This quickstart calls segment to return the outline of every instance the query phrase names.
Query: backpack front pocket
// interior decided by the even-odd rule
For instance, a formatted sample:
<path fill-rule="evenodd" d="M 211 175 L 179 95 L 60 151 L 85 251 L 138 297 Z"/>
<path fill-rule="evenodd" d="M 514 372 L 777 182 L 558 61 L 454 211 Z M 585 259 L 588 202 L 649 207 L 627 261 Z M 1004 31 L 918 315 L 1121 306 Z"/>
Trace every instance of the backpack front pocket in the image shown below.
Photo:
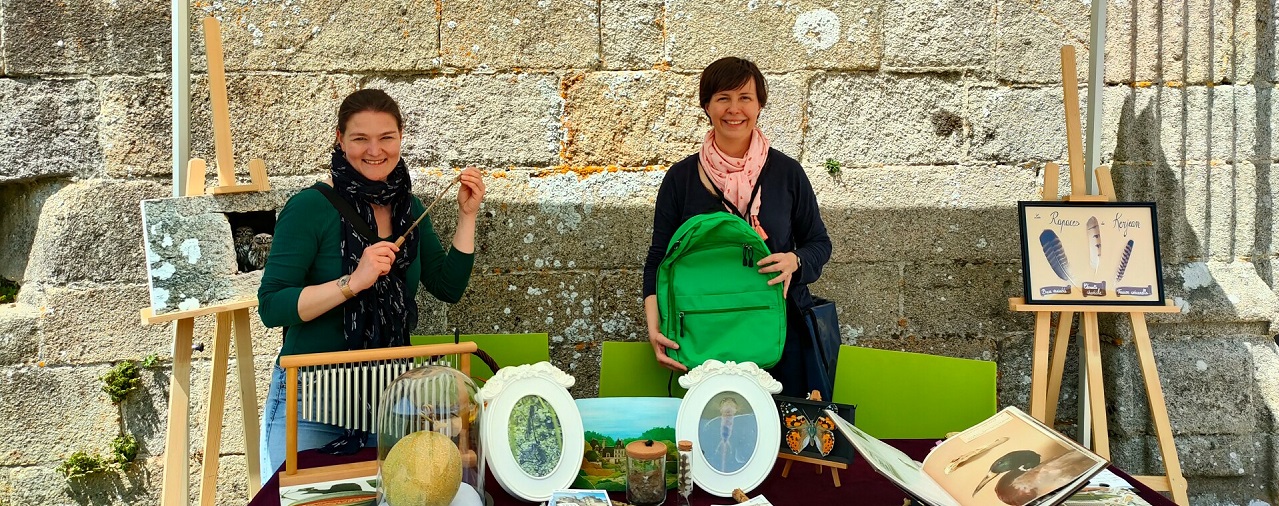
<path fill-rule="evenodd" d="M 785 310 L 776 290 L 690 297 L 677 297 L 675 301 L 674 324 L 675 334 L 669 337 L 681 345 L 678 350 L 671 350 L 683 356 L 676 359 L 692 367 L 709 359 L 740 362 L 753 362 L 763 368 L 772 367 L 780 358 L 785 336 Z"/>

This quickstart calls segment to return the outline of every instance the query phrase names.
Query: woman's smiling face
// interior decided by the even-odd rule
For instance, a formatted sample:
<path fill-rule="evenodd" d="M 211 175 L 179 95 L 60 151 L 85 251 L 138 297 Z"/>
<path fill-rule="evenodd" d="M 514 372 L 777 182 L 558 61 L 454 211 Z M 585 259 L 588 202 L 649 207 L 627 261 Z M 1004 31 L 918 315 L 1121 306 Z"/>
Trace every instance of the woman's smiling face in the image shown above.
<path fill-rule="evenodd" d="M 346 158 L 357 171 L 366 178 L 373 181 L 385 181 L 400 159 L 402 135 L 394 116 L 386 112 L 364 111 L 353 114 L 347 121 L 344 130 L 337 132 L 338 141 L 345 153 Z"/>
<path fill-rule="evenodd" d="M 762 107 L 757 96 L 754 78 L 750 78 L 737 89 L 719 91 L 713 94 L 705 110 L 711 122 L 717 139 L 730 142 L 748 142 L 754 129 Z"/>

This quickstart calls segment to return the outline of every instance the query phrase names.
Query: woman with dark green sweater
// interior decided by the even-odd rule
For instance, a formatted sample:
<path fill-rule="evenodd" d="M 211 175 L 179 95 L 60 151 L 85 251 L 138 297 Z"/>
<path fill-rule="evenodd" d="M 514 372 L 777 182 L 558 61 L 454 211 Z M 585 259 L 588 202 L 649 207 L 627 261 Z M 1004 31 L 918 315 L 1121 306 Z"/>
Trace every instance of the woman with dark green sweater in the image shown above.
<path fill-rule="evenodd" d="M 428 218 L 410 232 L 409 227 L 425 208 L 411 192 L 411 179 L 400 154 L 404 121 L 395 101 L 381 90 L 367 89 L 350 94 L 339 108 L 330 179 L 297 193 L 280 212 L 258 295 L 260 317 L 267 327 L 284 327 L 284 340 L 280 355 L 351 350 L 405 345 L 419 318 L 415 299 L 419 283 L 437 299 L 451 303 L 458 301 L 465 291 L 472 271 L 476 217 L 486 190 L 479 170 L 468 168 L 460 174 L 458 222 L 451 247 L 445 251 Z M 284 460 L 285 419 L 284 370 L 276 365 L 264 407 L 261 437 L 261 472 L 265 483 Z M 334 452 L 353 452 L 366 443 L 367 436 L 327 424 L 298 421 L 298 450 L 323 447 Z M 321 186 L 329 187 L 357 212 L 363 223 L 350 223 L 321 192 Z M 407 231 L 406 241 L 398 248 L 393 241 Z"/>

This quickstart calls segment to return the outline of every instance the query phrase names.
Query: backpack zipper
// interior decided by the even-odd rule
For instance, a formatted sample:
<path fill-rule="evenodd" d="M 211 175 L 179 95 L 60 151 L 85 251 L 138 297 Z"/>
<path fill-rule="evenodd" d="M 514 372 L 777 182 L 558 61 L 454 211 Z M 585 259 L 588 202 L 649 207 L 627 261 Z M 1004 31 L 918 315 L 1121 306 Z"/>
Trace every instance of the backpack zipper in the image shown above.
<path fill-rule="evenodd" d="M 751 261 L 753 258 L 753 247 L 747 243 L 743 243 L 742 246 L 743 250 L 743 254 L 742 261 L 744 267 L 751 267 Z"/>

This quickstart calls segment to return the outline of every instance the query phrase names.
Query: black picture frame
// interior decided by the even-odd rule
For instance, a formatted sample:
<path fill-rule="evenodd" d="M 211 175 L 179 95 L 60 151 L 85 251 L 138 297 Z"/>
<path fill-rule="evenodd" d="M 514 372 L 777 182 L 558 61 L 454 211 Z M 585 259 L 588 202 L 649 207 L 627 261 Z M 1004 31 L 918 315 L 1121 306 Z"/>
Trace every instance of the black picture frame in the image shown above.
<path fill-rule="evenodd" d="M 854 423 L 856 406 L 825 401 L 817 401 L 794 397 L 775 395 L 773 397 L 781 419 L 782 436 L 778 454 L 789 455 L 796 455 L 808 458 L 844 464 L 850 464 L 855 454 L 854 448 L 837 428 L 832 429 L 835 443 L 830 453 L 824 456 L 811 444 L 805 447 L 797 454 L 792 451 L 787 442 L 787 434 L 792 429 L 787 426 L 786 414 L 783 408 L 783 404 L 788 404 L 795 407 L 803 413 L 807 419 L 815 423 L 818 417 L 824 416 L 823 410 L 831 409 L 850 423 Z"/>
<path fill-rule="evenodd" d="M 1020 201 L 1018 211 L 1024 299 L 1027 304 L 1058 305 L 1153 306 L 1165 304 L 1165 296 L 1156 209 L 1154 202 L 1096 202 L 1078 203 L 1047 201 Z"/>

